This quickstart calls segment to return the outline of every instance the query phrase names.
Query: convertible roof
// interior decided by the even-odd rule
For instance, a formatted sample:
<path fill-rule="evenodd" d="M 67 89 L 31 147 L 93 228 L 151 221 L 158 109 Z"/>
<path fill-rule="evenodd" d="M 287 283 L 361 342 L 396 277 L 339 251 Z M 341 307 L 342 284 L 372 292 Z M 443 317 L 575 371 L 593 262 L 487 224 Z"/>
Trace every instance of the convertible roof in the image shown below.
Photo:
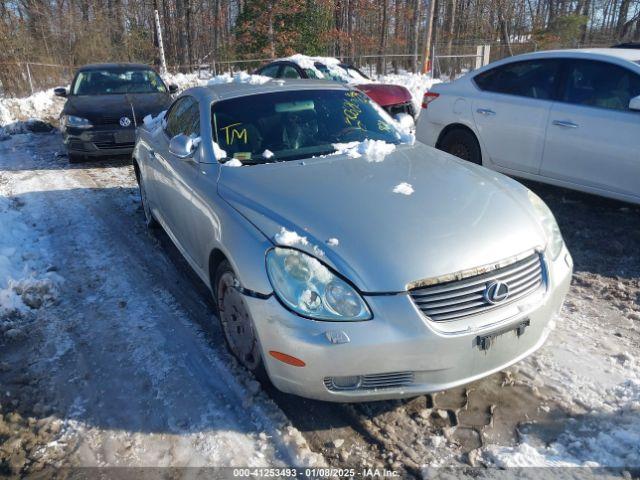
<path fill-rule="evenodd" d="M 216 84 L 203 87 L 197 87 L 187 90 L 184 94 L 190 94 L 198 97 L 207 98 L 211 101 L 215 101 L 259 94 L 295 90 L 344 90 L 349 88 L 338 82 L 324 80 L 294 79 L 273 79 L 261 84 L 256 84 L 236 82 L 221 84 Z"/>
<path fill-rule="evenodd" d="M 153 67 L 144 64 L 134 63 L 97 63 L 95 64 L 91 64 L 85 65 L 79 68 L 80 71 L 95 70 L 146 70 L 153 69 Z"/>

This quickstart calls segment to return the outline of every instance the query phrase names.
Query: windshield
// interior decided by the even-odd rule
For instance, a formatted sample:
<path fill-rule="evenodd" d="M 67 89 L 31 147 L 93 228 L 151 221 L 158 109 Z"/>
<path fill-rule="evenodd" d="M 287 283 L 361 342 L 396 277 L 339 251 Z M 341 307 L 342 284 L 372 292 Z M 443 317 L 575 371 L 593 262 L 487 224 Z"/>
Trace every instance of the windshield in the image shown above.
<path fill-rule="evenodd" d="M 74 83 L 72 90 L 72 95 L 99 95 L 133 93 L 166 93 L 167 89 L 164 83 L 156 72 L 152 70 L 144 70 L 137 69 L 133 70 L 89 70 L 79 72 Z"/>
<path fill-rule="evenodd" d="M 222 101 L 212 106 L 212 125 L 214 141 L 226 152 L 227 158 L 233 157 L 247 163 L 292 160 L 334 153 L 337 149 L 333 144 L 363 141 L 367 139 L 384 141 L 388 143 L 399 143 L 401 135 L 388 115 L 361 92 L 352 90 L 302 90 L 253 95 Z"/>
<path fill-rule="evenodd" d="M 353 81 L 354 79 L 351 75 L 346 69 L 339 65 L 334 65 L 328 66 L 324 64 L 319 62 L 314 63 L 315 68 L 319 71 L 324 78 L 343 83 L 347 83 Z"/>

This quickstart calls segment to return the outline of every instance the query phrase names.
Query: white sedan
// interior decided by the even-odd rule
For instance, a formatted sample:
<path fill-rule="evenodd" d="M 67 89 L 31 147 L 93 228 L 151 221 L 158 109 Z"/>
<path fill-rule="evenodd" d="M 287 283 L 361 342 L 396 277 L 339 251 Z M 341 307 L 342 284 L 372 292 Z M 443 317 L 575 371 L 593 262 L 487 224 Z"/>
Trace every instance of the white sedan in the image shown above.
<path fill-rule="evenodd" d="M 581 49 L 538 52 L 504 59 L 472 72 L 450 83 L 436 85 L 425 95 L 416 133 L 418 140 L 467 160 L 504 173 L 640 204 L 640 49 L 613 49 Z"/>

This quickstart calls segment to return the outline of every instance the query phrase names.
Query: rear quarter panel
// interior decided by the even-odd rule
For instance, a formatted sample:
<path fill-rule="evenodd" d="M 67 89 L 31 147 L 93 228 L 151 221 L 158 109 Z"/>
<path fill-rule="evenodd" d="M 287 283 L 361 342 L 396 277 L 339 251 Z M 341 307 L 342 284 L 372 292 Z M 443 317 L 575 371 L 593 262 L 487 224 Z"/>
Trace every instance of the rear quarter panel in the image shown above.
<path fill-rule="evenodd" d="M 442 132 L 447 126 L 454 124 L 464 125 L 473 131 L 478 138 L 478 134 L 471 109 L 472 101 L 476 94 L 474 86 L 469 78 L 462 78 L 451 83 L 434 85 L 431 91 L 439 94 L 438 98 L 430 103 L 427 109 L 422 109 L 418 121 L 416 132 L 416 139 L 427 145 L 435 147 Z"/>

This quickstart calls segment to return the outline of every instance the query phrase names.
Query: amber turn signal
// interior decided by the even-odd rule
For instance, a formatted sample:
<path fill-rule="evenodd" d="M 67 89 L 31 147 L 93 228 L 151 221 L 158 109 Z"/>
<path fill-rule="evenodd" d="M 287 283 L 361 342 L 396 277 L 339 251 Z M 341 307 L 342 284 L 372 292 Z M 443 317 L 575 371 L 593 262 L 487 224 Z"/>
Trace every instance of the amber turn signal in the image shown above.
<path fill-rule="evenodd" d="M 276 351 L 269 351 L 270 355 L 278 360 L 290 365 L 298 367 L 303 367 L 306 365 L 305 362 L 295 357 Z"/>

